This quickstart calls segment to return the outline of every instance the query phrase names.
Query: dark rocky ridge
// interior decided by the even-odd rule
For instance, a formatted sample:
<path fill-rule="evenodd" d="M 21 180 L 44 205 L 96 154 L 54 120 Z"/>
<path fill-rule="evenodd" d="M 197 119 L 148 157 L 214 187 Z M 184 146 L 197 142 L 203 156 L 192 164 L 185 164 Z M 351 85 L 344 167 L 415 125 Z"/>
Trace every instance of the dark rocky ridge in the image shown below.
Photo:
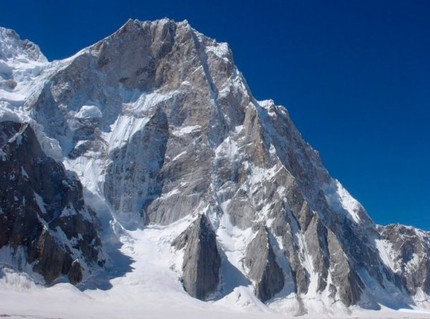
<path fill-rule="evenodd" d="M 42 275 L 46 282 L 50 283 L 62 275 L 67 275 L 71 283 L 76 284 L 82 280 L 84 268 L 88 270 L 88 265 L 95 264 L 102 266 L 104 262 L 100 255 L 101 243 L 97 233 L 97 222 L 92 213 L 85 205 L 82 193 L 82 186 L 74 173 L 67 172 L 61 164 L 46 156 L 42 150 L 31 126 L 27 123 L 7 122 L 0 122 L 0 212 L 0 248 L 8 246 L 19 256 L 18 249 L 22 248 L 28 264 L 32 265 L 33 271 Z"/>

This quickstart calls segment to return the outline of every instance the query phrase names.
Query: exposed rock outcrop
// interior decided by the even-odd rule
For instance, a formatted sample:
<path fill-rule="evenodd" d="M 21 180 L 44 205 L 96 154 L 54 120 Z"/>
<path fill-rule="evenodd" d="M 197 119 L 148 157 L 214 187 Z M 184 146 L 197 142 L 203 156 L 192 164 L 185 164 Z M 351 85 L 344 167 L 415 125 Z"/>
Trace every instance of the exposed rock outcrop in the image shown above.
<path fill-rule="evenodd" d="M 183 273 L 182 278 L 182 282 L 185 290 L 192 296 L 202 300 L 206 300 L 217 291 L 219 283 L 220 275 L 221 258 L 217 246 L 216 236 L 211 224 L 205 215 L 201 215 L 171 244 L 177 249 L 184 249 L 184 258 L 182 268 Z"/>
<path fill-rule="evenodd" d="M 246 255 L 245 264 L 249 270 L 249 276 L 255 283 L 255 293 L 258 298 L 263 301 L 266 301 L 270 299 L 277 293 L 281 291 L 284 285 L 285 280 L 283 272 L 278 264 L 271 244 L 269 239 L 269 235 L 267 231 L 264 227 L 260 226 L 254 238 L 248 246 L 246 250 Z"/>
<path fill-rule="evenodd" d="M 378 227 L 383 243 L 391 255 L 393 263 L 390 265 L 395 273 L 402 278 L 402 284 L 410 294 L 415 294 L 420 290 L 427 294 L 430 294 L 430 261 L 427 256 L 430 256 L 430 234 L 411 227 L 397 224 L 390 224 L 390 225 Z"/>
<path fill-rule="evenodd" d="M 65 170 L 63 165 L 46 156 L 42 150 L 32 128 L 29 124 L 6 121 L 0 123 L 0 247 L 10 247 L 18 257 L 20 249 L 24 249 L 25 260 L 18 262 L 18 267 L 24 267 L 26 263 L 32 265 L 33 271 L 42 275 L 46 282 L 50 283 L 62 275 L 68 275 L 71 282 L 76 283 L 81 281 L 83 277 L 79 259 L 87 271 L 91 271 L 89 265 L 103 265 L 104 261 L 97 229 L 97 223 L 91 211 L 85 205 L 82 192 L 82 187 L 75 174 Z"/>

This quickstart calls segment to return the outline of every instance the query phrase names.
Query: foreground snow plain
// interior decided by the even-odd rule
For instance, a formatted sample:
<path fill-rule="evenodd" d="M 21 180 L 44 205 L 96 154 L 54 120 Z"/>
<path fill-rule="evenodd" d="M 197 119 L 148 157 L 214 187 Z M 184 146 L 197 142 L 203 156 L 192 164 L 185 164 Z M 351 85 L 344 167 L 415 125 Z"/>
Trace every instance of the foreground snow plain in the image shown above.
<path fill-rule="evenodd" d="M 181 318 L 191 319 L 196 318 L 214 319 L 222 317 L 224 319 L 259 318 L 263 319 L 278 318 L 294 318 L 295 308 L 290 308 L 286 315 L 284 309 L 289 306 L 284 304 L 278 310 L 275 302 L 268 306 L 261 303 L 253 294 L 250 286 L 243 285 L 229 292 L 228 287 L 223 287 L 227 293 L 223 296 L 214 296 L 214 301 L 203 302 L 190 297 L 183 289 L 180 281 L 181 253 L 172 250 L 170 243 L 188 224 L 190 220 L 184 220 L 168 227 L 153 226 L 142 230 L 127 231 L 118 226 L 117 231 L 121 237 L 122 246 L 120 250 L 122 254 L 122 262 L 115 261 L 111 266 L 110 275 L 103 274 L 94 277 L 78 288 L 67 283 L 58 283 L 50 287 L 44 287 L 31 280 L 27 275 L 14 272 L 3 265 L 0 271 L 0 317 L 11 318 L 60 318 L 64 319 L 83 318 Z M 300 316 L 303 318 L 430 318 L 430 311 L 402 309 L 396 311 L 385 309 L 379 311 L 349 310 L 335 309 L 319 310 L 316 305 L 315 312 Z"/>

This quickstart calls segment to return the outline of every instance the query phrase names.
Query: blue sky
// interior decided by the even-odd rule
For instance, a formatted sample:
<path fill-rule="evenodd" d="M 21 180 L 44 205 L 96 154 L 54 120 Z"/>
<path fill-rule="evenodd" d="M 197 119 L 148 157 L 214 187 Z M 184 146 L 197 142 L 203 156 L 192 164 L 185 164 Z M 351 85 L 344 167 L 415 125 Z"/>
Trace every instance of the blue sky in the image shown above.
<path fill-rule="evenodd" d="M 288 109 L 293 120 L 305 139 L 319 152 L 326 167 L 365 207 L 372 218 L 378 223 L 384 224 L 398 222 L 430 230 L 430 1 L 402 0 L 326 0 L 206 1 L 177 0 L 137 1 L 99 1 L 15 0 L 1 3 L 0 25 L 14 29 L 23 37 L 37 43 L 49 60 L 64 58 L 114 32 L 129 18 L 151 20 L 166 17 L 179 21 L 187 19 L 193 27 L 208 36 L 230 44 L 237 64 L 257 99 L 271 98 Z"/>

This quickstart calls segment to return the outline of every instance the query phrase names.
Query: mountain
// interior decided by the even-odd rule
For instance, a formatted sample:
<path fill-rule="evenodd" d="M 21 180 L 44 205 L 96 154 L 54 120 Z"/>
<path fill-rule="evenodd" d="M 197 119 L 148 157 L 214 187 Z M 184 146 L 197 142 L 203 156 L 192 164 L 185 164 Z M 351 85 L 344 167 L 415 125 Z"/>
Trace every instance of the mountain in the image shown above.
<path fill-rule="evenodd" d="M 151 234 L 160 250 L 167 250 L 168 266 L 159 270 L 182 284 L 181 290 L 198 299 L 214 301 L 249 298 L 248 302 L 258 303 L 256 297 L 270 308 L 294 314 L 303 314 L 321 309 L 347 309 L 353 306 L 370 309 L 424 306 L 428 304 L 430 263 L 428 257 L 430 234 L 402 225 L 379 226 L 375 224 L 362 207 L 325 169 L 317 152 L 305 142 L 291 120 L 287 110 L 271 101 L 257 101 L 234 63 L 232 53 L 226 43 L 218 43 L 193 29 L 188 23 L 164 19 L 151 22 L 130 20 L 115 33 L 65 60 L 48 62 L 35 44 L 21 40 L 13 30 L 0 29 L 0 179 L 0 228 L 0 261 L 47 284 L 67 280 L 84 290 L 91 286 L 97 287 L 104 275 L 109 280 L 127 272 L 139 271 L 133 252 L 140 245 L 135 234 Z M 135 266 L 125 267 L 121 255 L 135 261 Z"/>

